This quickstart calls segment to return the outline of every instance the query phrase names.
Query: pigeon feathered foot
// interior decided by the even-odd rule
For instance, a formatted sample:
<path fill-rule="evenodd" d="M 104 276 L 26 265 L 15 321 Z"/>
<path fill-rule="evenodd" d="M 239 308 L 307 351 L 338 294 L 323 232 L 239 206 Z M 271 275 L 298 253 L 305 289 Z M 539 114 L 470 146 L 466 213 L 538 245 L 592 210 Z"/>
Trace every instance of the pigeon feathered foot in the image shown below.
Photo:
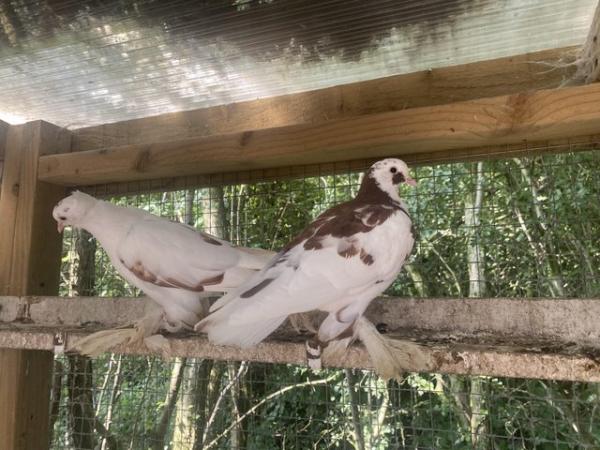
<path fill-rule="evenodd" d="M 157 332 L 163 327 L 169 331 L 180 331 L 180 326 L 170 324 L 166 321 L 164 312 L 159 310 L 154 310 L 147 314 L 141 319 L 137 321 L 132 325 L 108 330 L 103 330 L 92 334 L 78 341 L 70 350 L 86 356 L 94 357 L 106 352 L 120 345 L 126 344 L 132 344 L 141 342 L 150 350 L 166 356 L 170 355 L 170 346 L 168 340 Z"/>
<path fill-rule="evenodd" d="M 356 339 L 360 339 L 365 347 L 375 371 L 383 379 L 393 379 L 402 380 L 403 376 L 408 370 L 422 372 L 434 370 L 435 365 L 430 353 L 426 347 L 410 341 L 393 339 L 383 336 L 369 320 L 364 317 L 360 317 L 356 321 L 353 328 L 354 334 L 352 338 L 338 339 L 331 341 L 327 347 L 323 356 L 326 361 L 334 361 L 338 363 L 343 360 L 345 353 L 352 342 Z"/>
<path fill-rule="evenodd" d="M 357 337 L 362 341 L 370 357 L 372 363 L 378 375 L 385 379 L 396 379 L 401 380 L 404 373 L 408 370 L 421 372 L 422 371 L 431 371 L 435 366 L 432 358 L 426 347 L 407 340 L 401 340 L 391 339 L 380 334 L 372 323 L 364 317 L 360 317 L 356 322 L 354 329 Z"/>

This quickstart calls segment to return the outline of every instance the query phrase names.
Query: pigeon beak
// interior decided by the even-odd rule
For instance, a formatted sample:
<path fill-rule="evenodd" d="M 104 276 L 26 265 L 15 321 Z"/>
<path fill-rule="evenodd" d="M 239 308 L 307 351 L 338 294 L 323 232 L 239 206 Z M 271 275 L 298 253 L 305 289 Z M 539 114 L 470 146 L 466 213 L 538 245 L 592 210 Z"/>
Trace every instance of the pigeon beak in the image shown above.
<path fill-rule="evenodd" d="M 417 181 L 414 179 L 408 176 L 407 176 L 405 180 L 405 183 L 409 185 L 414 187 L 417 186 Z"/>
<path fill-rule="evenodd" d="M 60 221 L 57 222 L 57 227 L 58 233 L 62 233 L 63 231 L 65 226 L 64 222 Z"/>

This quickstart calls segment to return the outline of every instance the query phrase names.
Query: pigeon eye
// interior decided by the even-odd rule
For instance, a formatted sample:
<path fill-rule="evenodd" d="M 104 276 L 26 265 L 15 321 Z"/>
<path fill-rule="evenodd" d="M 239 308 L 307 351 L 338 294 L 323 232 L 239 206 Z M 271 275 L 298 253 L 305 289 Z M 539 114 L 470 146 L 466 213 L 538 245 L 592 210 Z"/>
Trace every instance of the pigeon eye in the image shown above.
<path fill-rule="evenodd" d="M 63 221 L 67 220 L 68 219 L 64 216 L 60 216 L 59 219 Z"/>
<path fill-rule="evenodd" d="M 391 173 L 395 173 L 397 172 L 397 168 L 396 167 L 392 167 L 391 169 L 390 167 L 390 171 Z"/>

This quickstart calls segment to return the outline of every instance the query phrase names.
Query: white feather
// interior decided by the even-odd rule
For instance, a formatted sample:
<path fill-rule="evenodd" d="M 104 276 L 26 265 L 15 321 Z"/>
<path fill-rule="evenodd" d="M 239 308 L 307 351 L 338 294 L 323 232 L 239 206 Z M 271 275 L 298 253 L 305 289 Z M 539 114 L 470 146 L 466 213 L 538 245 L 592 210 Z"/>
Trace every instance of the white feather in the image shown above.
<path fill-rule="evenodd" d="M 159 320 L 159 326 L 171 329 L 190 328 L 203 316 L 200 290 L 222 292 L 236 288 L 259 270 L 273 257 L 274 253 L 260 249 L 237 248 L 225 241 L 198 231 L 188 226 L 161 218 L 139 209 L 119 206 L 95 199 L 87 194 L 76 192 L 59 203 L 52 212 L 60 227 L 69 225 L 89 231 L 105 250 L 119 274 L 154 300 L 164 311 L 164 320 Z M 83 351 L 96 353 L 123 342 L 148 336 L 152 327 L 140 327 L 136 330 L 119 330 L 92 335 L 82 341 Z"/>
<path fill-rule="evenodd" d="M 220 336 L 219 342 L 227 341 L 229 345 L 247 346 L 249 342 L 255 342 L 255 334 L 252 339 L 244 339 L 243 329 L 253 330 L 275 319 L 281 321 L 288 315 L 317 309 L 329 312 L 336 312 L 354 304 L 355 309 L 356 318 L 362 313 L 370 301 L 385 290 L 395 278 L 412 248 L 413 240 L 410 232 L 411 222 L 404 213 L 398 212 L 383 224 L 367 233 L 358 233 L 352 237 L 358 246 L 374 257 L 373 265 L 366 265 L 359 257 L 343 258 L 338 253 L 340 239 L 330 237 L 323 241 L 323 248 L 316 250 L 304 250 L 302 242 L 283 255 L 277 255 L 281 263 L 271 265 L 257 274 L 239 288 L 227 294 L 216 302 L 211 308 L 212 313 L 207 320 L 199 323 L 195 329 L 207 331 L 211 340 L 213 336 Z M 268 280 L 273 280 L 254 295 L 244 298 L 244 293 Z M 240 330 L 226 339 L 227 331 L 233 328 Z"/>
<path fill-rule="evenodd" d="M 399 159 L 385 159 L 374 164 L 365 176 L 355 199 L 325 212 L 310 225 L 291 246 L 280 253 L 264 269 L 238 288 L 228 293 L 211 307 L 211 314 L 196 325 L 195 330 L 207 332 L 210 341 L 244 347 L 255 344 L 268 336 L 288 315 L 318 310 L 330 313 L 319 329 L 318 335 L 320 340 L 327 342 L 351 330 L 355 321 L 361 317 L 369 302 L 384 291 L 394 280 L 412 249 L 414 242 L 411 221 L 397 191 L 398 184 L 403 181 L 413 185 L 417 183 L 409 176 L 406 164 Z"/>
<path fill-rule="evenodd" d="M 254 346 L 262 341 L 274 331 L 286 320 L 287 316 L 282 316 L 240 326 L 221 326 L 209 327 L 208 337 L 211 342 L 218 345 L 230 345 L 237 346 L 241 348 L 246 348 Z"/>

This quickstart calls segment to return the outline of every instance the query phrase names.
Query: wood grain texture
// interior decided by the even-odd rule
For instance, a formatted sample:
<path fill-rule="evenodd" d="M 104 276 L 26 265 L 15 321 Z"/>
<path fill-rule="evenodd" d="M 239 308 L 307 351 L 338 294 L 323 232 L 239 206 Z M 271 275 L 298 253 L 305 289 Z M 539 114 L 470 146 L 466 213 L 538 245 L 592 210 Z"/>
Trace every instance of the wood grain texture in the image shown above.
<path fill-rule="evenodd" d="M 542 141 L 587 135 L 600 134 L 600 86 L 592 85 L 540 91 L 369 115 L 314 124 L 307 124 L 161 143 L 123 146 L 90 151 L 40 157 L 39 180 L 66 185 L 84 185 L 247 170 L 393 156 L 404 157 L 409 160 L 420 154 L 432 155 L 441 152 L 473 152 L 484 155 L 487 149 L 532 141 Z"/>
<path fill-rule="evenodd" d="M 0 448 L 4 449 L 25 450 L 41 450 L 48 448 L 49 404 L 47 398 L 50 390 L 53 356 L 51 352 L 35 350 L 20 350 L 0 348 L 0 402 L 3 406 L 0 415 Z"/>
<path fill-rule="evenodd" d="M 52 154 L 70 149 L 70 140 L 67 132 L 48 123 L 39 121 L 9 128 L 5 158 L 5 171 L 2 182 L 2 196 L 0 200 L 0 215 L 3 219 L 0 229 L 0 292 L 11 295 L 57 294 L 58 290 L 60 264 L 61 240 L 51 216 L 52 207 L 65 194 L 64 187 L 38 182 L 38 160 L 41 155 Z M 8 349 L 0 349 L 0 403 L 11 407 L 2 407 L 0 415 L 0 449 L 43 449 L 48 447 L 49 434 L 48 425 L 50 383 L 52 371 L 53 355 L 47 351 L 23 351 Z"/>
<path fill-rule="evenodd" d="M 106 147 L 135 144 L 145 144 L 237 132 L 326 121 L 418 107 L 430 106 L 480 98 L 491 97 L 533 90 L 555 88 L 571 77 L 575 68 L 572 63 L 580 47 L 567 47 L 479 62 L 435 69 L 354 83 L 307 92 L 157 116 L 79 129 L 73 132 L 73 151 L 82 151 Z"/>
<path fill-rule="evenodd" d="M 370 320 L 386 330 L 389 337 L 420 342 L 435 360 L 435 373 L 517 377 L 595 382 L 600 381 L 600 364 L 597 359 L 600 328 L 597 318 L 600 313 L 600 299 L 512 299 L 500 298 L 478 299 L 417 299 L 384 297 L 374 300 L 365 313 Z M 92 331 L 121 325 L 138 319 L 145 309 L 148 299 L 116 298 L 0 297 L 0 346 L 53 350 L 55 334 L 60 333 L 66 342 L 67 348 Z M 168 336 L 173 356 L 278 363 L 307 364 L 303 337 L 288 324 L 261 345 L 248 349 L 211 345 L 203 336 L 189 333 Z M 369 358 L 362 345 L 354 345 L 344 356 L 324 361 L 328 367 L 372 368 Z M 137 345 L 121 346 L 117 351 L 132 354 L 148 354 L 148 349 Z M 312 314 L 313 320 L 323 319 L 323 315 Z"/>
<path fill-rule="evenodd" d="M 0 120 L 0 187 L 3 173 L 4 159 L 6 143 L 6 140 L 9 128 L 8 124 Z M 1 189 L 0 191 L 0 197 L 1 195 Z"/>
<path fill-rule="evenodd" d="M 367 308 L 366 315 L 375 324 L 385 324 L 386 331 L 415 330 L 445 333 L 477 340 L 478 336 L 494 336 L 498 338 L 553 342 L 558 345 L 571 343 L 600 348 L 600 299 L 487 298 L 481 299 L 465 298 L 461 299 L 445 298 L 404 298 L 382 297 L 374 300 Z M 152 300 L 148 298 L 104 297 L 0 296 L 0 324 L 19 326 L 24 323 L 41 327 L 54 327 L 94 329 L 115 327 L 136 320 L 147 311 L 152 311 Z M 298 333 L 291 328 L 284 328 L 281 335 L 291 337 Z M 205 297 L 219 298 L 213 293 L 205 293 Z M 320 313 L 310 313 L 315 320 Z"/>

